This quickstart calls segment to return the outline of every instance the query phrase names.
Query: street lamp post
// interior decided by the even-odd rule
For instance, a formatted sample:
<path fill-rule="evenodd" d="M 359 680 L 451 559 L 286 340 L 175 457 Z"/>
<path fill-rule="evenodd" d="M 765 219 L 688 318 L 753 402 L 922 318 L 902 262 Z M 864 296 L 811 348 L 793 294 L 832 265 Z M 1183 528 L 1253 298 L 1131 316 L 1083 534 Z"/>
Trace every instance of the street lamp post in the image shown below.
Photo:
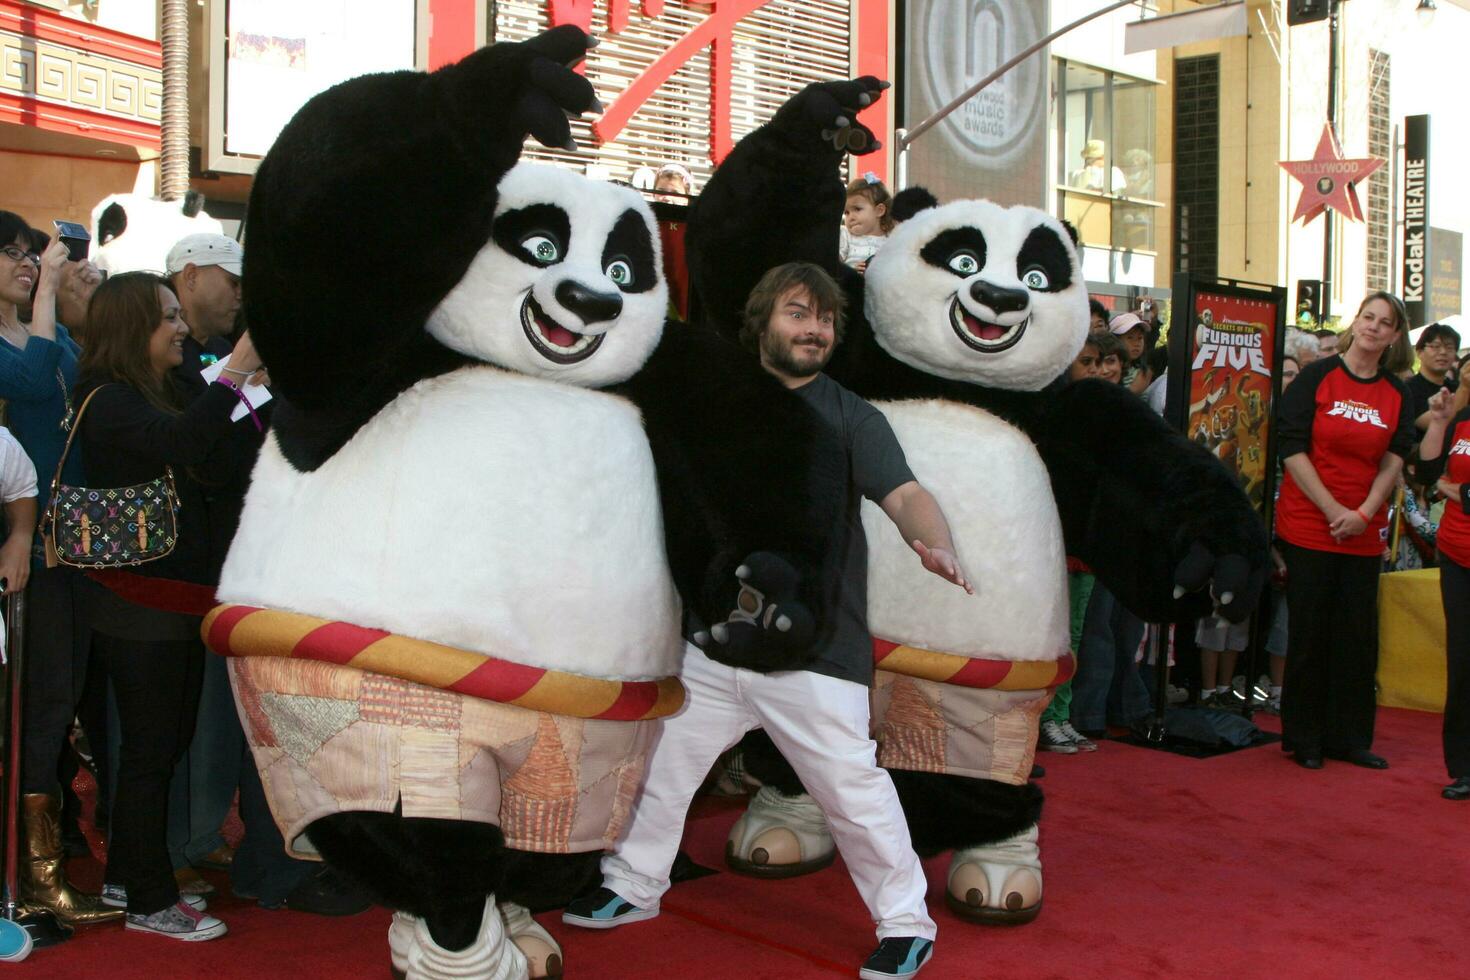
<path fill-rule="evenodd" d="M 1328 0 L 1329 14 L 1329 55 L 1327 105 L 1327 120 L 1332 130 L 1333 138 L 1337 138 L 1338 59 L 1340 6 L 1343 0 Z M 1319 327 L 1330 315 L 1333 281 L 1334 210 L 1329 207 L 1324 210 L 1324 240 Z"/>

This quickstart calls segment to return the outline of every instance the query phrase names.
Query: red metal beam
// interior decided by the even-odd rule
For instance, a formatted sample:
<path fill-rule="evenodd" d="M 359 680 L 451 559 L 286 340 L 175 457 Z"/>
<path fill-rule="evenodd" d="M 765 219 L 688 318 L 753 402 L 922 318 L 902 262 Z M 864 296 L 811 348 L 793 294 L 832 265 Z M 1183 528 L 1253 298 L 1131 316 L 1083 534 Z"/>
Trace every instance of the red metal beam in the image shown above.
<path fill-rule="evenodd" d="M 78 108 L 45 102 L 26 96 L 0 91 L 0 123 L 12 123 L 53 132 L 80 136 L 100 141 L 126 144 L 156 153 L 161 149 L 160 126 Z"/>

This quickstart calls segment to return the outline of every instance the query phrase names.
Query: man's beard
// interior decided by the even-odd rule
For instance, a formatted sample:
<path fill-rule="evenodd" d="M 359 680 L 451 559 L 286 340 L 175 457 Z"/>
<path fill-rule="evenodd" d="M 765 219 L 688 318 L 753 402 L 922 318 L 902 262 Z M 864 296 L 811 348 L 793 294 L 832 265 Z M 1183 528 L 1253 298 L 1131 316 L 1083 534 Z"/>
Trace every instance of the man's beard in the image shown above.
<path fill-rule="evenodd" d="M 762 338 L 762 349 L 768 364 L 787 376 L 799 378 L 813 377 L 823 369 L 830 358 L 833 348 L 828 345 L 816 356 L 803 354 L 799 356 L 794 352 L 795 344 L 782 344 L 772 339 L 769 334 Z"/>

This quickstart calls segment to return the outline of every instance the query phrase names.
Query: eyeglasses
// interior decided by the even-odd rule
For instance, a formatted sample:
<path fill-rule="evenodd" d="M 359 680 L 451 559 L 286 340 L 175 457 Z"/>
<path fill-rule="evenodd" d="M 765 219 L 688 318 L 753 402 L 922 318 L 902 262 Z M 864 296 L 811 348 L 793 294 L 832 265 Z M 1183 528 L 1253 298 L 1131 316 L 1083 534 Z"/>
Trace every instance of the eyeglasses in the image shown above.
<path fill-rule="evenodd" d="M 1432 351 L 1436 351 L 1446 353 L 1456 353 L 1458 349 L 1447 342 L 1436 341 L 1424 344 L 1421 350 Z"/>
<path fill-rule="evenodd" d="M 37 252 L 24 250 L 17 246 L 13 245 L 5 245 L 0 251 L 14 262 L 19 262 L 28 260 L 39 269 L 41 258 Z"/>

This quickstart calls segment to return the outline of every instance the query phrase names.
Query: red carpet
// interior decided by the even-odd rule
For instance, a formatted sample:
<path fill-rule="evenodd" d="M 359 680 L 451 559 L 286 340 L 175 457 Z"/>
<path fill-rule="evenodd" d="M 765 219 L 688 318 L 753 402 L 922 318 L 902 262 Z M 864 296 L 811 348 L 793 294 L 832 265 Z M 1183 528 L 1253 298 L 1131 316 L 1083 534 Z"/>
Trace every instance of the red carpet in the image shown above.
<path fill-rule="evenodd" d="M 1380 711 L 1377 750 L 1394 764 L 1386 773 L 1329 762 L 1321 773 L 1299 770 L 1273 745 L 1200 760 L 1108 742 L 1092 755 L 1043 755 L 1048 803 L 1043 825 L 1046 906 L 1036 923 L 1015 929 L 978 928 L 955 919 L 942 905 L 944 858 L 929 862 L 930 905 L 941 932 L 927 978 L 1130 978 L 1231 977 L 1354 978 L 1470 976 L 1464 955 L 1470 874 L 1470 804 L 1444 801 L 1438 715 L 1387 709 Z M 724 873 L 679 885 L 668 895 L 661 918 L 605 934 L 570 929 L 553 916 L 540 917 L 567 949 L 569 980 L 765 980 L 851 976 L 874 942 L 869 921 L 839 862 L 820 874 L 787 882 L 759 882 Z M 61 947 L 35 952 L 25 964 L 0 968 L 5 976 L 48 978 L 387 978 L 386 912 L 379 910 L 342 921 L 264 910 L 223 897 L 211 905 L 232 928 L 225 939 L 193 946 L 125 932 L 117 924 L 93 927 Z M 696 862 L 720 869 L 724 834 L 738 813 L 732 803 L 710 800 L 699 804 L 685 843 Z M 74 861 L 76 878 L 96 882 L 96 863 Z"/>

